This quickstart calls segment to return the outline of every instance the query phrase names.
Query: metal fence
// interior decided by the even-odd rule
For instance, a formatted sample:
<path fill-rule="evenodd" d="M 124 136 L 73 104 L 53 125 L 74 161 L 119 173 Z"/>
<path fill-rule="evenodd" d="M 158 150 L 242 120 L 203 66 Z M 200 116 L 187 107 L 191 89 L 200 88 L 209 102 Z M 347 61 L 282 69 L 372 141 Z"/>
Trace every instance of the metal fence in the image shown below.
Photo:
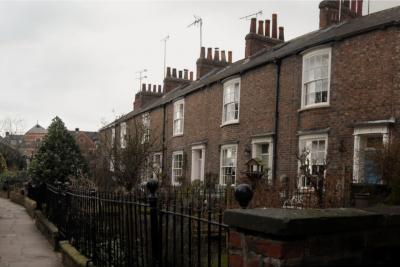
<path fill-rule="evenodd" d="M 56 224 L 63 239 L 69 240 L 80 252 L 88 257 L 97 266 L 194 266 L 198 267 L 202 266 L 217 267 L 228 266 L 227 236 L 228 227 L 222 223 L 222 214 L 227 205 L 227 191 L 205 190 L 190 191 L 170 190 L 157 192 L 157 184 L 149 183 L 149 190 L 137 190 L 132 193 L 99 192 L 92 190 L 73 188 L 60 184 L 55 186 L 47 185 L 45 191 L 42 208 L 47 217 Z"/>

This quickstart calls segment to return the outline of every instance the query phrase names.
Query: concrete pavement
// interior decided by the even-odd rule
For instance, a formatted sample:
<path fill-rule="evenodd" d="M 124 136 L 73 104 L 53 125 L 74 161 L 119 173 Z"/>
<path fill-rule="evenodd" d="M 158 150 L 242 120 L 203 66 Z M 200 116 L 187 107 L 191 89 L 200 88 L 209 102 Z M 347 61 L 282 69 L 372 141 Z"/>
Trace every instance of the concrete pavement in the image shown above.
<path fill-rule="evenodd" d="M 61 255 L 54 251 L 46 239 L 36 228 L 34 222 L 25 211 L 25 208 L 13 203 L 9 199 L 0 198 L 0 267 L 61 267 Z"/>

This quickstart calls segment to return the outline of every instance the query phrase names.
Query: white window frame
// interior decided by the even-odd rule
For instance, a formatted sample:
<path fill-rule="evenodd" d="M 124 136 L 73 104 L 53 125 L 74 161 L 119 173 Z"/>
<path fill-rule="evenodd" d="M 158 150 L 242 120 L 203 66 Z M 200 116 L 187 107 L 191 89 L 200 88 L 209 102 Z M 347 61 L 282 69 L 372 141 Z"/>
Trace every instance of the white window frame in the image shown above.
<path fill-rule="evenodd" d="M 302 82 L 301 103 L 301 109 L 315 108 L 329 106 L 330 100 L 330 95 L 331 67 L 332 51 L 331 47 L 326 47 L 328 48 L 317 49 L 319 50 L 314 50 L 303 55 L 302 68 Z M 327 54 L 329 55 L 328 64 L 328 68 L 327 89 L 327 101 L 318 103 L 308 104 L 306 106 L 306 97 L 305 92 L 306 94 L 305 83 L 305 71 L 306 73 L 305 65 L 305 61 L 310 58 L 319 55 L 324 55 L 322 54 Z"/>
<path fill-rule="evenodd" d="M 236 151 L 235 165 L 233 166 L 231 166 L 235 168 L 235 183 L 231 184 L 234 185 L 235 185 L 237 181 L 236 181 L 238 176 L 237 174 L 238 172 L 237 167 L 238 149 L 238 145 L 236 144 L 229 144 L 221 146 L 220 157 L 220 175 L 219 184 L 225 186 L 226 186 L 223 175 L 224 175 L 223 168 L 230 167 L 228 166 L 223 166 L 223 154 L 224 150 L 230 149 L 234 148 Z"/>
<path fill-rule="evenodd" d="M 226 81 L 223 85 L 222 105 L 222 116 L 221 120 L 222 122 L 221 126 L 232 124 L 239 123 L 240 113 L 240 100 L 241 82 L 241 78 L 239 77 L 240 78 L 236 78 Z M 229 104 L 236 103 L 235 101 L 233 102 L 225 103 L 225 98 L 226 90 L 231 87 L 235 88 L 235 84 L 237 84 L 238 82 L 238 90 L 237 94 L 238 98 L 237 102 L 238 106 L 238 114 L 237 119 L 227 120 L 225 120 L 226 115 L 225 106 Z"/>
<path fill-rule="evenodd" d="M 114 147 L 115 146 L 115 142 L 116 132 L 115 128 L 111 128 L 111 147 Z"/>
<path fill-rule="evenodd" d="M 120 147 L 122 148 L 126 148 L 126 133 L 127 131 L 126 126 L 126 122 L 122 122 L 120 125 Z"/>
<path fill-rule="evenodd" d="M 205 145 L 201 145 L 197 146 L 193 146 L 192 149 L 191 168 L 191 180 L 192 182 L 199 179 L 204 182 L 205 168 L 205 151 L 206 153 Z M 194 164 L 197 164 L 195 160 L 194 161 L 196 150 L 201 150 L 202 155 L 202 159 L 199 168 L 200 166 L 200 178 L 196 177 L 195 176 L 195 168 Z"/>
<path fill-rule="evenodd" d="M 174 171 L 178 169 L 181 169 L 182 175 L 183 177 L 184 155 L 183 151 L 174 151 L 172 154 L 172 164 L 171 169 L 172 173 L 171 178 L 171 184 L 174 185 L 180 185 L 180 182 L 176 180 L 177 178 L 175 175 Z M 175 158 L 176 155 L 181 155 L 182 157 L 182 164 L 181 168 L 174 168 Z"/>
<path fill-rule="evenodd" d="M 150 133 L 151 121 L 150 114 L 149 112 L 145 112 L 147 113 L 142 114 L 142 121 L 143 129 L 142 144 L 149 141 L 150 139 Z"/>
<path fill-rule="evenodd" d="M 183 135 L 184 129 L 184 117 L 185 107 L 185 103 L 184 99 L 180 99 L 180 100 L 175 101 L 173 105 L 173 136 L 179 136 Z M 183 106 L 182 111 L 181 117 L 177 118 L 178 110 L 176 109 L 180 108 L 180 104 L 181 105 Z M 181 130 L 182 131 L 178 132 L 175 126 L 178 121 L 181 125 Z"/>
<path fill-rule="evenodd" d="M 371 125 L 367 126 L 360 126 L 355 128 L 353 133 L 354 139 L 353 162 L 353 183 L 362 183 L 364 179 L 361 169 L 362 168 L 360 155 L 361 143 L 361 137 L 376 134 L 382 135 L 382 141 L 383 145 L 387 145 L 389 142 L 389 129 L 388 125 Z"/>
<path fill-rule="evenodd" d="M 160 172 L 162 172 L 163 160 L 163 153 L 161 152 L 156 152 L 158 153 L 154 153 L 152 159 L 153 159 L 152 163 L 153 161 L 153 169 L 157 168 L 156 167 L 156 163 L 157 164 L 155 159 L 157 155 L 160 159 L 158 169 L 159 167 Z M 156 179 L 157 179 L 157 175 L 153 170 L 153 178 Z"/>
<path fill-rule="evenodd" d="M 258 138 L 254 138 L 251 143 L 252 145 L 252 158 L 257 158 L 257 146 L 264 144 L 268 144 L 269 145 L 268 150 L 268 175 L 267 179 L 271 182 L 272 181 L 273 165 L 273 138 L 271 137 L 263 137 Z"/>
<path fill-rule="evenodd" d="M 309 135 L 303 135 L 299 137 L 299 156 L 303 151 L 303 149 L 307 146 L 307 142 L 319 141 L 324 140 L 325 142 L 325 161 L 326 161 L 328 154 L 328 134 L 311 134 Z M 298 184 L 298 188 L 303 189 L 308 189 L 311 187 L 307 186 L 303 186 L 301 181 L 302 177 L 299 176 Z M 300 161 L 298 164 L 299 170 L 299 175 L 300 173 Z M 308 155 L 308 157 L 312 157 L 312 152 L 311 150 L 311 154 Z"/>

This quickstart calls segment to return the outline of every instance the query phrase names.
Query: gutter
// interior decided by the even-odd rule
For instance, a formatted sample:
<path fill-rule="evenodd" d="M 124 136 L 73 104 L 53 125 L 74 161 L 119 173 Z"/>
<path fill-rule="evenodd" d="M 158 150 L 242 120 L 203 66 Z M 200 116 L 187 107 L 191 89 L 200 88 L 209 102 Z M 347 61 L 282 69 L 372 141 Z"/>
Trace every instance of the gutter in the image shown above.
<path fill-rule="evenodd" d="M 275 58 L 274 63 L 276 65 L 275 80 L 275 102 L 274 123 L 274 132 L 273 153 L 273 158 L 272 177 L 276 182 L 277 178 L 276 176 L 277 172 L 277 145 L 279 134 L 279 107 L 280 85 L 280 77 L 281 65 L 281 61 L 280 59 L 276 59 Z"/>

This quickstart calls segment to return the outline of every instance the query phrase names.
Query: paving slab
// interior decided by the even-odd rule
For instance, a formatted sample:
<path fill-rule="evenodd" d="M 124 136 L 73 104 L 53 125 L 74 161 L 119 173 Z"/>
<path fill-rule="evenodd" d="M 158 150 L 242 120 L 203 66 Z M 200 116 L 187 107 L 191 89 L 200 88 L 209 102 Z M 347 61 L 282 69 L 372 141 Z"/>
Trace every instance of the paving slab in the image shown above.
<path fill-rule="evenodd" d="M 42 234 L 37 229 L 34 224 L 34 220 L 26 213 L 25 208 L 14 203 L 6 199 L 0 197 L 0 267 L 62 267 L 61 258 L 61 254 L 53 250 L 51 246 Z"/>

